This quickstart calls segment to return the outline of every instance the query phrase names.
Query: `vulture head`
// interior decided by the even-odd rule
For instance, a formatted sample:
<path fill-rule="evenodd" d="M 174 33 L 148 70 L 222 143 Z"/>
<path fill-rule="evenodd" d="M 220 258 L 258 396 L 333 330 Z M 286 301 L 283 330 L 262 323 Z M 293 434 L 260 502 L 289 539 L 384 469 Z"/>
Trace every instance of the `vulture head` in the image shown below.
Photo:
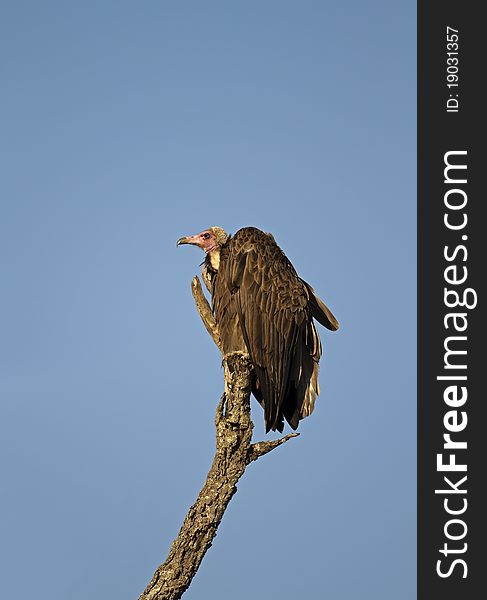
<path fill-rule="evenodd" d="M 220 227 L 215 226 L 207 229 L 200 233 L 195 235 L 182 237 L 177 242 L 177 246 L 188 244 L 200 247 L 210 258 L 212 264 L 218 269 L 220 248 L 226 243 L 230 236 Z"/>

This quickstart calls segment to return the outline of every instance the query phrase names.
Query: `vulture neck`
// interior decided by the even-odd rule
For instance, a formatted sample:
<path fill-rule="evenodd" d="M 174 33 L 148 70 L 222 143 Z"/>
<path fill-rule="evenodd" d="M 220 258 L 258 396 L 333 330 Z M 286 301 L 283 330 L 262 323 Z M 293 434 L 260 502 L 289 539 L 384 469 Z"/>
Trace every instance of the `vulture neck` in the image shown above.
<path fill-rule="evenodd" d="M 209 260 L 212 268 L 216 271 L 218 271 L 220 264 L 220 248 L 218 247 L 208 253 Z"/>

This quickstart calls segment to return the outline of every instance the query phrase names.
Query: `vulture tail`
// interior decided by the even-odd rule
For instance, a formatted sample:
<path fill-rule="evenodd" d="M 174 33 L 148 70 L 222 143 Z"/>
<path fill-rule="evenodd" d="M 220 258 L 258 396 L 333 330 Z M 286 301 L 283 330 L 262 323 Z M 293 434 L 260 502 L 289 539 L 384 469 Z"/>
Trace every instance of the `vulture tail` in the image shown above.
<path fill-rule="evenodd" d="M 318 361 L 314 359 L 306 342 L 304 331 L 300 340 L 299 338 L 295 351 L 293 362 L 294 368 L 290 378 L 285 401 L 283 404 L 283 414 L 289 424 L 293 429 L 297 428 L 300 420 L 308 416 L 313 412 L 316 395 L 319 394 L 319 388 L 317 380 L 318 370 Z"/>

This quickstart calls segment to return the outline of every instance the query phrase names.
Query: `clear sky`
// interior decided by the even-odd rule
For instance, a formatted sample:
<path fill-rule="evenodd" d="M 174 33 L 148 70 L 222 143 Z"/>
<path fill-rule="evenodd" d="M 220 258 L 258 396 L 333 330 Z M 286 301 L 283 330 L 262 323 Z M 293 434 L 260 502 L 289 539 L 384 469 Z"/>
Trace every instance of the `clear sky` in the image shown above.
<path fill-rule="evenodd" d="M 189 284 L 203 257 L 195 247 L 175 248 L 176 239 L 216 224 L 231 232 L 249 224 L 272 232 L 303 278 L 312 284 L 343 325 L 335 335 L 319 327 L 324 349 L 320 378 L 322 392 L 313 415 L 300 425 L 301 436 L 250 466 L 240 483 L 216 537 L 185 599 L 258 599 L 409 600 L 415 596 L 415 334 L 416 330 L 415 213 L 415 2 L 402 0 L 286 1 L 33 1 L 2 2 L 0 13 L 1 109 L 0 142 L 0 279 L 1 597 L 30 594 L 39 600 L 136 599 L 165 555 L 206 476 L 214 451 L 214 411 L 223 386 L 220 359 L 193 307 Z M 264 438 L 262 409 L 253 401 L 256 440 Z"/>

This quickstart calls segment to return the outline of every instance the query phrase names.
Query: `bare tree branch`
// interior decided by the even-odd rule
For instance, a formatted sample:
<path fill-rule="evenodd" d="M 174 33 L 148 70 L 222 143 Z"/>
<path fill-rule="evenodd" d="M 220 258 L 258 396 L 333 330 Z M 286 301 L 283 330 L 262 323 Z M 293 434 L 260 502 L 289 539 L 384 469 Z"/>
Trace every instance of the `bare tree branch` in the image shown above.
<path fill-rule="evenodd" d="M 300 435 L 299 433 L 291 433 L 277 440 L 258 442 L 251 445 L 249 449 L 248 462 L 252 462 L 256 460 L 260 457 L 266 454 L 275 448 L 291 439 Z"/>
<path fill-rule="evenodd" d="M 198 312 L 210 336 L 221 351 L 222 351 L 220 336 L 217 324 L 210 306 L 203 292 L 199 278 L 195 276 L 192 281 L 191 286 L 192 292 Z"/>
<path fill-rule="evenodd" d="M 167 559 L 158 568 L 139 600 L 178 600 L 189 586 L 214 538 L 227 506 L 237 489 L 236 485 L 248 465 L 298 434 L 290 434 L 278 440 L 251 443 L 253 426 L 250 414 L 250 397 L 253 367 L 247 353 L 233 352 L 223 357 L 225 390 L 218 404 L 215 418 L 216 434 L 216 454 L 204 485 L 196 501 L 189 510 L 177 537 L 172 544 Z M 198 312 L 208 332 L 216 344 L 221 349 L 220 335 L 211 309 L 202 290 L 199 280 L 196 276 L 192 282 L 192 290 Z"/>

